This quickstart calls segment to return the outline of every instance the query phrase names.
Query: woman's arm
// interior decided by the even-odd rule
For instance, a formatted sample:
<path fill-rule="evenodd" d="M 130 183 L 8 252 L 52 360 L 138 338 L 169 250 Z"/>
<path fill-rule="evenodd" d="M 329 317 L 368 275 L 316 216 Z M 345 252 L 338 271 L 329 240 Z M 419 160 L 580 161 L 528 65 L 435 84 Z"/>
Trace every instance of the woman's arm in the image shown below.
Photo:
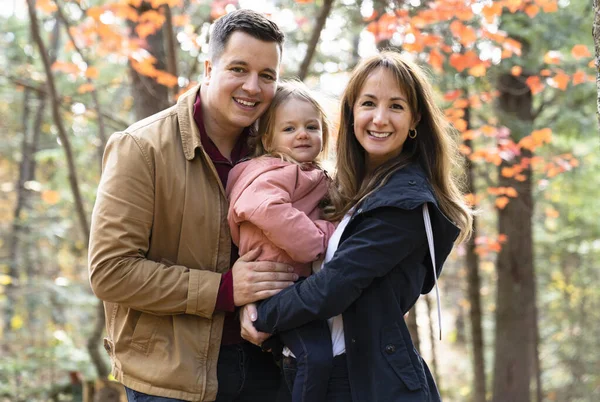
<path fill-rule="evenodd" d="M 346 310 L 376 278 L 386 275 L 417 247 L 427 242 L 420 208 L 410 211 L 392 207 L 386 207 L 377 209 L 357 218 L 357 223 L 351 222 L 347 229 L 352 231 L 351 235 L 339 246 L 332 260 L 325 265 L 324 269 L 261 303 L 258 308 L 258 316 L 254 326 L 260 331 L 272 333 L 297 327 L 316 319 L 325 319 L 339 314 Z"/>

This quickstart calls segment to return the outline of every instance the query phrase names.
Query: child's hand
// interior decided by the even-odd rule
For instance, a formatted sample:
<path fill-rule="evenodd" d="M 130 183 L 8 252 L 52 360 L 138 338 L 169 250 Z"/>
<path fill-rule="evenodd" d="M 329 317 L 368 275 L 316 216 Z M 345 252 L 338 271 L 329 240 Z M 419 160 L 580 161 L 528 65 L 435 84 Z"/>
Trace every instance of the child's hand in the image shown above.
<path fill-rule="evenodd" d="M 257 331 L 253 323 L 257 318 L 257 311 L 256 306 L 253 302 L 242 307 L 240 313 L 241 335 L 242 338 L 260 347 L 263 342 L 272 335 L 267 333 Z"/>

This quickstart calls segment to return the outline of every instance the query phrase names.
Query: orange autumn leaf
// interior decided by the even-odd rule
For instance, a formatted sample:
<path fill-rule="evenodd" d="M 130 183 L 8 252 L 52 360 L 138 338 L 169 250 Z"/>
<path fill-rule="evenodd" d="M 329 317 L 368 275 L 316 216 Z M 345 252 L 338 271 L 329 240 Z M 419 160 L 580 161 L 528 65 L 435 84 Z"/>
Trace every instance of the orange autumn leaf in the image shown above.
<path fill-rule="evenodd" d="M 93 91 L 95 89 L 94 85 L 89 83 L 85 83 L 80 86 L 79 87 L 77 90 L 78 93 L 82 94 Z"/>
<path fill-rule="evenodd" d="M 591 54 L 587 46 L 583 44 L 574 45 L 571 51 L 572 56 L 577 59 L 591 57 Z"/>
<path fill-rule="evenodd" d="M 141 24 L 136 25 L 135 30 L 138 36 L 143 39 L 150 35 L 154 34 L 158 29 L 158 28 L 155 24 L 149 23 L 141 23 Z"/>
<path fill-rule="evenodd" d="M 543 76 L 548 77 L 553 73 L 548 69 L 543 69 L 540 71 L 540 75 Z"/>
<path fill-rule="evenodd" d="M 480 62 L 479 58 L 476 53 L 472 51 L 469 51 L 463 54 L 454 53 L 450 56 L 449 61 L 450 65 L 455 68 L 458 72 L 462 72 L 467 68 L 473 67 L 475 65 Z"/>
<path fill-rule="evenodd" d="M 518 144 L 521 148 L 526 149 L 532 151 L 536 148 L 536 144 L 534 140 L 531 135 L 530 135 L 521 139 L 518 143 Z"/>
<path fill-rule="evenodd" d="M 498 197 L 495 202 L 495 206 L 499 209 L 504 209 L 509 202 L 510 201 L 508 197 L 504 197 Z"/>
<path fill-rule="evenodd" d="M 505 3 L 505 5 L 511 13 L 514 13 L 522 8 L 523 0 L 506 0 Z"/>
<path fill-rule="evenodd" d="M 515 169 L 510 167 L 503 167 L 501 170 L 501 175 L 504 177 L 511 178 L 512 176 L 513 178 L 516 173 Z"/>
<path fill-rule="evenodd" d="M 548 51 L 544 56 L 544 63 L 549 64 L 559 64 L 561 61 L 562 56 L 560 52 L 558 51 Z"/>
<path fill-rule="evenodd" d="M 170 7 L 174 7 L 181 6 L 182 4 L 182 0 L 151 0 L 151 4 L 153 8 L 158 8 L 162 5 L 166 4 Z"/>
<path fill-rule="evenodd" d="M 85 70 L 85 75 L 87 78 L 94 79 L 98 77 L 99 73 L 96 67 L 88 67 L 86 71 Z"/>
<path fill-rule="evenodd" d="M 469 69 L 469 74 L 474 77 L 482 77 L 486 75 L 486 71 L 487 71 L 486 67 L 484 63 L 481 63 Z"/>
<path fill-rule="evenodd" d="M 101 15 L 105 12 L 104 8 L 100 7 L 91 7 L 87 10 L 86 14 L 93 19 L 97 21 L 99 21 Z"/>
<path fill-rule="evenodd" d="M 464 195 L 464 199 L 466 203 L 470 206 L 475 206 L 479 204 L 482 198 L 480 195 L 478 195 L 471 193 L 469 193 Z"/>
<path fill-rule="evenodd" d="M 578 70 L 573 76 L 573 81 L 572 81 L 574 86 L 586 82 L 586 78 L 587 76 L 585 72 L 581 70 Z"/>
<path fill-rule="evenodd" d="M 186 14 L 187 15 L 179 15 L 173 16 L 173 22 L 174 26 L 181 27 L 190 24 L 190 16 Z"/>
<path fill-rule="evenodd" d="M 162 14 L 154 10 L 150 10 L 141 14 L 139 18 L 140 23 L 151 23 L 157 26 L 157 28 L 161 27 L 164 24 L 165 20 L 165 16 Z"/>
<path fill-rule="evenodd" d="M 444 99 L 447 101 L 452 101 L 456 99 L 462 95 L 462 91 L 457 89 L 451 91 L 449 91 L 444 94 Z"/>
<path fill-rule="evenodd" d="M 497 240 L 498 238 L 498 242 L 503 243 L 507 241 L 508 237 L 506 234 L 499 234 Z"/>
<path fill-rule="evenodd" d="M 483 134 L 489 137 L 491 137 L 495 135 L 496 134 L 496 130 L 494 127 L 487 125 L 485 125 L 480 128 L 480 129 Z"/>
<path fill-rule="evenodd" d="M 534 130 L 531 134 L 532 137 L 535 143 L 540 145 L 544 143 L 550 143 L 551 141 L 552 130 L 549 128 L 545 128 L 538 130 Z"/>
<path fill-rule="evenodd" d="M 502 10 L 503 6 L 500 2 L 491 2 L 491 4 L 489 3 L 485 6 L 483 8 L 481 12 L 485 19 L 487 23 L 493 23 L 494 19 L 502 14 Z"/>
<path fill-rule="evenodd" d="M 438 50 L 434 49 L 429 53 L 429 63 L 432 67 L 435 70 L 439 72 L 443 72 L 443 60 L 444 60 L 443 56 Z"/>
<path fill-rule="evenodd" d="M 457 99 L 453 104 L 453 107 L 461 110 L 465 108 L 469 106 L 469 100 L 462 98 L 461 99 Z M 461 116 L 464 116 L 464 110 L 463 110 Z"/>
<path fill-rule="evenodd" d="M 544 88 L 544 84 L 543 84 L 538 76 L 531 76 L 526 79 L 526 83 L 529 87 L 533 95 L 540 93 L 543 89 Z"/>
<path fill-rule="evenodd" d="M 178 83 L 178 78 L 175 76 L 169 73 L 161 71 L 159 71 L 156 77 L 156 81 L 160 84 L 169 87 L 173 87 L 177 85 Z"/>
<path fill-rule="evenodd" d="M 535 15 L 537 15 L 539 11 L 539 7 L 537 5 L 533 4 L 526 6 L 525 10 L 524 10 L 527 15 L 531 18 L 535 17 Z"/>
<path fill-rule="evenodd" d="M 542 8 L 545 13 L 552 13 L 557 11 L 558 9 L 558 5 L 556 0 L 552 0 L 554 1 L 550 1 L 543 5 Z"/>
<path fill-rule="evenodd" d="M 559 71 L 550 81 L 552 85 L 553 86 L 561 90 L 566 90 L 569 82 L 570 81 L 570 77 L 562 71 Z"/>
<path fill-rule="evenodd" d="M 66 73 L 71 74 L 77 74 L 80 72 L 79 68 L 76 64 L 68 62 L 56 61 L 51 67 L 52 70 Z"/>
<path fill-rule="evenodd" d="M 515 179 L 516 180 L 520 182 L 524 182 L 526 180 L 526 176 L 522 174 L 519 174 L 514 177 Z"/>
<path fill-rule="evenodd" d="M 511 69 L 511 74 L 514 76 L 520 76 L 522 72 L 522 67 L 520 66 L 513 66 Z"/>
<path fill-rule="evenodd" d="M 514 198 L 518 196 L 518 194 L 515 188 L 511 187 L 505 187 L 504 190 L 504 194 L 509 197 Z"/>
<path fill-rule="evenodd" d="M 57 10 L 57 6 L 56 5 L 53 1 L 49 0 L 38 0 L 35 4 L 36 9 L 48 14 L 55 12 Z"/>
<path fill-rule="evenodd" d="M 465 131 L 467 128 L 467 122 L 463 119 L 458 119 L 454 121 L 453 124 L 456 129 L 461 132 Z"/>
<path fill-rule="evenodd" d="M 52 190 L 43 190 L 41 194 L 41 200 L 50 205 L 54 205 L 59 202 L 61 197 L 60 196 L 59 192 Z"/>
<path fill-rule="evenodd" d="M 471 154 L 472 153 L 472 149 L 469 147 L 463 144 L 459 145 L 459 152 L 464 155 L 467 156 Z"/>
<path fill-rule="evenodd" d="M 494 195 L 497 196 L 502 194 L 501 190 L 497 187 L 488 187 L 487 191 L 490 195 Z"/>
<path fill-rule="evenodd" d="M 552 207 L 546 207 L 545 209 L 545 213 L 548 218 L 558 218 L 560 214 L 559 211 L 558 211 Z"/>
<path fill-rule="evenodd" d="M 461 134 L 461 138 L 466 141 L 468 140 L 472 140 L 478 137 L 478 132 L 474 130 L 466 130 Z"/>

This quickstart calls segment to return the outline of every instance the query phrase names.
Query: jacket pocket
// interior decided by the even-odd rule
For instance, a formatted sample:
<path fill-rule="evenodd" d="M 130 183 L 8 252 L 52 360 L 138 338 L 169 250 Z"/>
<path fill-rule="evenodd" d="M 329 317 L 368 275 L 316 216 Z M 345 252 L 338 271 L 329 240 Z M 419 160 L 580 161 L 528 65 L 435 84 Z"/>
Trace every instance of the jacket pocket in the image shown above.
<path fill-rule="evenodd" d="M 419 390 L 422 386 L 415 368 L 411 360 L 407 346 L 402 336 L 400 328 L 396 323 L 392 325 L 382 328 L 381 333 L 381 345 L 380 343 L 381 352 L 396 374 L 410 391 Z"/>
<path fill-rule="evenodd" d="M 140 314 L 134 329 L 131 341 L 131 347 L 141 353 L 148 354 L 149 347 L 157 327 L 157 319 L 155 316 L 141 312 L 135 312 Z"/>

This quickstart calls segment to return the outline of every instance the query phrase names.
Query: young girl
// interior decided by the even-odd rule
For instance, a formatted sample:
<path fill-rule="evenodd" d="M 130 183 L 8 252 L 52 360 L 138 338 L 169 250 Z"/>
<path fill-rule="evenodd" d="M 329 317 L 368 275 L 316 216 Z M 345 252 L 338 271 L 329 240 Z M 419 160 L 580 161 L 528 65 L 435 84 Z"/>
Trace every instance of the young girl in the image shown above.
<path fill-rule="evenodd" d="M 228 220 L 233 241 L 239 247 L 240 255 L 260 246 L 262 251 L 259 260 L 280 262 L 292 265 L 300 277 L 310 276 L 312 263 L 324 255 L 329 239 L 335 228 L 331 222 L 319 218 L 321 214 L 319 206 L 328 193 L 329 181 L 325 173 L 318 165 L 318 158 L 326 148 L 329 131 L 326 117 L 322 108 L 301 82 L 286 82 L 279 85 L 270 107 L 260 120 L 258 141 L 253 159 L 236 165 L 230 173 L 227 188 L 230 205 Z M 281 333 L 280 338 L 296 358 L 296 373 L 292 389 L 293 402 L 309 401 L 314 402 L 324 401 L 333 358 L 330 330 L 325 320 L 312 322 L 293 330 Z"/>

